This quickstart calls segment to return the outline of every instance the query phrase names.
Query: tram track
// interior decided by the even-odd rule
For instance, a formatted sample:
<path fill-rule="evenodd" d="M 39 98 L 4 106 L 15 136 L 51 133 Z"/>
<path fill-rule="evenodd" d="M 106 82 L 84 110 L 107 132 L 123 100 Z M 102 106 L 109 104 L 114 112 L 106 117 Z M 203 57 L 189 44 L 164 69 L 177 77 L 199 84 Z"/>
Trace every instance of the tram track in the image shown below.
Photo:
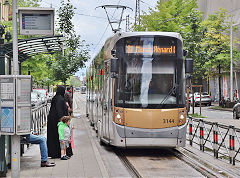
<path fill-rule="evenodd" d="M 113 148 L 113 150 L 115 153 L 123 163 L 128 170 L 129 170 L 131 175 L 132 175 L 132 177 L 138 178 L 142 178 L 142 177 L 135 167 L 131 164 L 131 163 L 127 158 L 125 154 L 119 149 L 115 148 Z"/>
<path fill-rule="evenodd" d="M 187 164 L 192 167 L 199 172 L 204 176 L 209 177 L 221 177 L 224 175 L 221 175 L 217 172 L 213 170 L 206 165 L 202 163 L 202 161 L 198 159 L 198 160 L 183 152 L 184 151 L 180 151 L 177 149 L 173 150 L 172 149 L 172 153 L 179 159 Z"/>
<path fill-rule="evenodd" d="M 213 164 L 212 164 L 206 160 L 205 160 L 201 158 L 197 155 L 189 150 L 185 148 L 177 148 L 173 150 L 172 149 L 173 154 L 179 159 L 181 160 L 195 169 L 203 175 L 207 177 L 238 177 L 240 176 L 228 170 Z"/>
<path fill-rule="evenodd" d="M 203 166 L 198 167 L 199 165 L 192 160 L 190 162 L 188 157 L 180 152 L 176 150 L 167 148 L 163 149 L 128 149 L 124 149 L 113 148 L 114 153 L 117 155 L 124 165 L 129 171 L 132 177 L 155 177 L 176 176 L 176 170 L 183 169 L 181 170 L 185 170 L 177 175 L 180 176 L 185 176 L 184 173 L 185 171 L 189 171 L 189 165 L 195 171 L 199 172 L 199 175 L 193 173 L 187 174 L 187 177 L 195 176 L 199 177 L 201 175 L 208 177 L 216 177 L 215 174 L 211 174 L 203 170 L 202 172 Z M 185 164 L 181 164 L 183 161 Z M 222 175 L 217 177 L 223 177 Z M 178 168 L 176 168 L 177 166 L 178 164 Z"/>
<path fill-rule="evenodd" d="M 167 151 L 172 153 L 172 156 L 183 162 L 191 167 L 205 177 L 211 177 L 209 178 L 216 177 L 239 177 L 239 175 L 235 174 L 232 172 L 216 165 L 211 164 L 205 160 L 203 160 L 193 153 L 187 149 L 185 148 L 177 148 L 175 149 L 166 149 L 169 150 Z M 131 162 L 133 162 L 127 157 L 130 155 L 125 154 L 125 151 L 121 149 L 116 148 L 112 148 L 116 155 L 117 155 L 124 165 L 129 171 L 133 178 L 134 177 L 139 178 L 146 177 L 139 172 L 141 172 L 140 168 L 135 167 Z M 166 159 L 166 157 L 161 158 L 161 155 L 156 156 L 154 155 L 159 151 L 157 149 L 153 150 L 153 157 L 149 159 L 153 160 L 158 161 L 158 164 L 165 164 L 161 162 L 161 159 Z M 138 155 L 138 160 L 146 161 L 147 158 L 144 159 L 143 157 Z M 167 158 L 170 160 L 173 158 L 171 156 Z M 143 161 L 142 164 L 144 164 Z"/>

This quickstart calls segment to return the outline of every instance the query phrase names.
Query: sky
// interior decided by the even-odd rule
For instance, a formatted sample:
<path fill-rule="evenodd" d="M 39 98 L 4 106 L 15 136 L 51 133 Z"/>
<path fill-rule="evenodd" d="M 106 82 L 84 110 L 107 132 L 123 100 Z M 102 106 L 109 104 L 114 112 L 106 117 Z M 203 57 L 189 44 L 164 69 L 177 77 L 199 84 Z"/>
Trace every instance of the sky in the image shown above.
<path fill-rule="evenodd" d="M 96 56 L 104 44 L 107 38 L 113 35 L 112 30 L 108 22 L 107 16 L 104 9 L 100 7 L 101 8 L 95 8 L 104 5 L 121 5 L 129 7 L 133 9 L 133 11 L 129 9 L 124 10 L 123 19 L 125 19 L 127 14 L 131 17 L 129 19 L 130 23 L 134 23 L 136 0 L 71 0 L 71 2 L 76 9 L 75 12 L 76 13 L 73 19 L 73 23 L 75 28 L 76 33 L 81 36 L 81 40 L 85 40 L 86 44 L 90 44 L 90 50 L 91 60 Z M 140 0 L 140 9 L 142 15 L 142 11 L 148 12 L 149 8 L 153 8 L 156 6 L 157 0 Z M 55 8 L 55 12 L 59 8 L 61 0 L 42 0 L 41 7 L 50 7 Z M 110 18 L 113 17 L 113 19 L 119 20 L 121 13 L 121 9 L 116 10 L 114 9 L 107 9 L 109 14 Z M 85 68 L 80 70 L 75 74 L 82 79 L 82 75 L 85 75 Z M 126 30 L 126 23 L 124 20 L 121 25 L 122 32 Z M 85 64 L 88 66 L 90 62 Z"/>

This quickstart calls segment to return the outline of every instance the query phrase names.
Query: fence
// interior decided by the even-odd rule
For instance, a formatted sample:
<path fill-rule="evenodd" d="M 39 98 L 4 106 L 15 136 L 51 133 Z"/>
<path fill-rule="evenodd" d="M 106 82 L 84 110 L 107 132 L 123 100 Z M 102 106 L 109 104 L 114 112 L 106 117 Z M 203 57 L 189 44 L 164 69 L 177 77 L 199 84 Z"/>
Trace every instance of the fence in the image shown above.
<path fill-rule="evenodd" d="M 46 101 L 46 103 L 41 105 L 37 107 L 32 109 L 32 129 L 33 133 L 40 134 L 42 130 L 44 125 L 46 124 L 47 120 L 47 116 L 49 112 L 50 108 L 50 106 Z"/>
<path fill-rule="evenodd" d="M 236 165 L 235 164 L 236 161 L 240 162 L 240 155 L 238 154 L 240 150 L 240 129 L 236 128 L 232 125 L 228 126 L 216 123 L 205 121 L 202 119 L 198 119 L 190 117 L 189 116 L 188 123 L 188 140 L 191 146 L 193 146 L 193 143 L 199 146 L 200 150 L 207 152 L 212 153 L 215 158 L 228 159 L 229 159 L 230 164 Z"/>

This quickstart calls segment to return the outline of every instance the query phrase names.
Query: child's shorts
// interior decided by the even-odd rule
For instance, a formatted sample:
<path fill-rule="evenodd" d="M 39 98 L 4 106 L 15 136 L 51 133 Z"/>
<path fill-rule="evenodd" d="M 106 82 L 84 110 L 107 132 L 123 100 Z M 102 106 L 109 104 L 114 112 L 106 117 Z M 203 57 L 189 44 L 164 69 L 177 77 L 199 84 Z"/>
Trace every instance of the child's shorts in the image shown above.
<path fill-rule="evenodd" d="M 69 147 L 69 142 L 67 141 L 60 141 L 60 146 L 61 150 L 65 149 L 65 148 Z M 65 143 L 62 143 L 63 142 Z"/>

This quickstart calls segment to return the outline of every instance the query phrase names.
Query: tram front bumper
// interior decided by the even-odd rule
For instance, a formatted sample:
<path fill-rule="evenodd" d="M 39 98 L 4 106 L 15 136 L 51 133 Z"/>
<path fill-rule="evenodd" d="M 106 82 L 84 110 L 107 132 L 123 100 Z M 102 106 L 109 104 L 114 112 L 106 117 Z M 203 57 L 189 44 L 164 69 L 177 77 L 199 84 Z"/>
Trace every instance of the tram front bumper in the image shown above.
<path fill-rule="evenodd" d="M 128 147 L 179 147 L 184 147 L 186 142 L 186 133 L 187 123 L 183 124 L 185 125 L 180 126 L 167 128 L 159 129 L 147 129 L 137 128 L 122 126 L 115 124 L 115 126 L 117 133 L 121 138 L 125 138 L 125 146 Z"/>

